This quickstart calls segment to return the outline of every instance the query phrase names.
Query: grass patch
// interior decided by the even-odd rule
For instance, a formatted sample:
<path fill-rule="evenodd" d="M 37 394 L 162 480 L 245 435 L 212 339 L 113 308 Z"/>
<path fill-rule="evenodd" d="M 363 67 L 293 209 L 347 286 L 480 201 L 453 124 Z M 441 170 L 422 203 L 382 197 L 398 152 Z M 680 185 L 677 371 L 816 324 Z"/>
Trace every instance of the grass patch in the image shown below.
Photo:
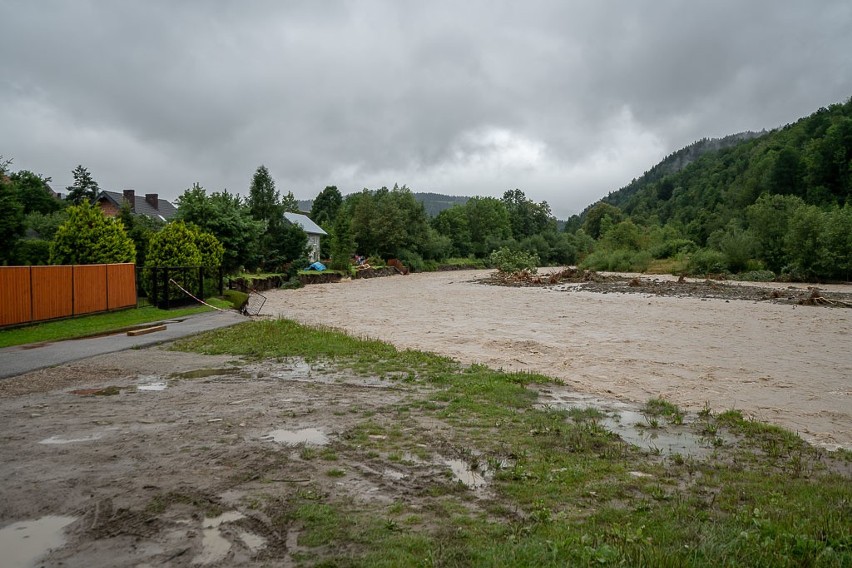
<path fill-rule="evenodd" d="M 687 263 L 685 260 L 681 260 L 674 258 L 667 258 L 665 259 L 655 259 L 651 260 L 645 272 L 648 274 L 670 274 L 677 275 L 685 273 L 687 267 Z"/>
<path fill-rule="evenodd" d="M 253 322 L 180 341 L 179 349 L 258 357 L 306 357 L 369 374 L 410 379 L 411 396 L 368 416 L 340 436 L 348 443 L 301 453 L 321 470 L 335 464 L 325 475 L 337 478 L 349 470 L 349 459 L 371 459 L 370 468 L 380 471 L 383 465 L 415 477 L 433 464 L 431 477 L 405 495 L 406 507 L 359 501 L 310 489 L 266 510 L 282 534 L 293 525 L 299 530 L 300 559 L 312 564 L 358 566 L 520 566 L 611 565 L 638 566 L 852 566 L 852 496 L 847 453 L 830 454 L 810 446 L 786 430 L 747 419 L 738 411 L 700 413 L 692 427 L 733 436 L 737 442 L 719 444 L 708 458 L 673 456 L 669 458 L 631 446 L 599 425 L 603 414 L 592 409 L 566 410 L 536 407 L 530 384 L 551 381 L 540 375 L 501 372 L 479 365 L 466 367 L 438 355 L 398 350 L 381 342 L 352 338 L 337 331 L 280 320 Z M 441 458 L 461 459 L 474 470 L 490 475 L 485 498 L 453 479 L 448 466 L 441 473 Z M 685 413 L 668 401 L 652 398 L 643 409 L 646 415 L 661 422 L 680 423 Z M 408 452 L 423 449 L 418 461 L 404 459 Z"/>
<path fill-rule="evenodd" d="M 162 310 L 152 306 L 137 308 L 40 323 L 12 329 L 0 330 L 0 347 L 5 347 L 51 341 L 56 341 L 79 338 L 117 331 L 140 324 L 154 322 L 197 314 L 212 310 L 204 306 L 170 310 Z M 220 300 L 208 300 L 208 302 L 219 307 L 229 308 L 231 304 Z"/>

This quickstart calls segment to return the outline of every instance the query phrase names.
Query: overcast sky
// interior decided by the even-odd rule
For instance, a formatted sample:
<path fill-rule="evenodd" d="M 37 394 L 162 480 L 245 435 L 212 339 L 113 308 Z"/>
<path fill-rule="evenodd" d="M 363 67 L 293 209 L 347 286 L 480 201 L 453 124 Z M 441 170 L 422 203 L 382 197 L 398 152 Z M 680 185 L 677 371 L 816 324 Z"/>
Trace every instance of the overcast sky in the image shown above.
<path fill-rule="evenodd" d="M 53 188 L 64 191 L 77 164 L 86 166 L 102 189 L 152 192 L 172 200 L 198 180 L 209 192 L 223 189 L 246 194 L 255 168 L 265 163 L 282 192 L 292 191 L 299 200 L 312 198 L 327 185 L 336 185 L 345 193 L 397 183 L 415 191 L 496 196 L 517 187 L 535 201 L 547 200 L 558 217 L 565 218 L 637 177 L 666 155 L 698 139 L 783 125 L 852 95 L 852 3 L 848 0 L 779 0 L 397 1 L 96 1 L 0 0 L 0 155 L 14 159 L 12 170 L 28 169 L 54 178 Z"/>

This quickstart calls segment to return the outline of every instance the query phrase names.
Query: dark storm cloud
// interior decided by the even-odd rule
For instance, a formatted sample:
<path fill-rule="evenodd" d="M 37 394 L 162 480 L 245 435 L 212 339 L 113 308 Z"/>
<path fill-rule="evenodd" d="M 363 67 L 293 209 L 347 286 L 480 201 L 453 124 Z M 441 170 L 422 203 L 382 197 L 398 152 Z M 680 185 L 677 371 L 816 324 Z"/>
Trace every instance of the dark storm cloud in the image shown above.
<path fill-rule="evenodd" d="M 535 200 L 546 199 L 561 217 L 575 211 L 639 175 L 665 155 L 701 137 L 779 126 L 852 95 L 851 39 L 852 7 L 845 1 L 666 2 L 649 0 L 585 2 L 113 2 L 0 2 L 4 32 L 0 33 L 0 154 L 16 159 L 14 165 L 53 176 L 59 188 L 70 183 L 70 171 L 78 162 L 87 166 L 104 188 L 157 191 L 172 199 L 197 180 L 210 190 L 245 191 L 255 167 L 266 163 L 281 188 L 308 199 L 329 183 L 348 191 L 403 182 L 415 190 L 496 195 L 518 186 Z"/>

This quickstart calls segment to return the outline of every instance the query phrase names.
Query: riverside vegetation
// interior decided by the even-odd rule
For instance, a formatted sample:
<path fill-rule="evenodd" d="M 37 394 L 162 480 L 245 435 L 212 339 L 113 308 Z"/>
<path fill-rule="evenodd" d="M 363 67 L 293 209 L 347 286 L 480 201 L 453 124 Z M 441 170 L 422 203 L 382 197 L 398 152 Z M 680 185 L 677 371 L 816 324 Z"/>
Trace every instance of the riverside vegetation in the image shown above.
<path fill-rule="evenodd" d="M 339 491 L 326 491 L 315 479 L 282 501 L 270 485 L 252 504 L 284 529 L 300 526 L 298 561 L 315 566 L 560 566 L 567 565 L 741 566 L 845 566 L 852 563 L 852 512 L 851 455 L 845 451 L 828 452 L 811 446 L 790 432 L 752 420 L 735 410 L 707 409 L 691 417 L 666 400 L 650 400 L 643 410 L 647 429 L 687 428 L 701 439 L 706 451 L 699 456 L 642 449 L 626 443 L 603 426 L 605 415 L 595 408 L 561 409 L 540 405 L 538 392 L 557 387 L 548 377 L 462 365 L 434 354 L 398 350 L 383 342 L 354 338 L 329 329 L 306 327 L 287 320 L 267 320 L 243 324 L 177 342 L 175 349 L 240 357 L 248 361 L 305 361 L 314 366 L 356 373 L 367 381 L 378 378 L 395 383 L 404 396 L 366 413 L 352 407 L 354 423 L 321 449 L 303 448 L 301 458 L 312 464 L 331 464 L 327 477 L 340 480 Z M 403 475 L 417 476 L 418 465 L 437 452 L 454 453 L 489 482 L 478 489 L 448 478 L 433 480 L 389 502 L 359 500 L 345 492 L 353 463 L 368 462 L 375 471 L 390 466 Z M 273 475 L 287 477 L 286 463 Z"/>

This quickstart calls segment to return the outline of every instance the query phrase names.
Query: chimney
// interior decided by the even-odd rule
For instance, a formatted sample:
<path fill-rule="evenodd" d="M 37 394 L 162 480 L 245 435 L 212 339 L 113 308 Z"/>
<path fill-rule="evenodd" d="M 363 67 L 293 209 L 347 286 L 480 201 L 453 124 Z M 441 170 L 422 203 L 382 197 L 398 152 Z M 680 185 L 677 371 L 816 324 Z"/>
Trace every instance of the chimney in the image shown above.
<path fill-rule="evenodd" d="M 124 201 L 129 205 L 131 212 L 135 212 L 135 191 L 132 189 L 124 189 L 123 192 Z"/>
<path fill-rule="evenodd" d="M 155 194 L 147 194 L 145 195 L 145 199 L 148 204 L 155 209 L 158 209 L 158 194 L 154 193 Z"/>

